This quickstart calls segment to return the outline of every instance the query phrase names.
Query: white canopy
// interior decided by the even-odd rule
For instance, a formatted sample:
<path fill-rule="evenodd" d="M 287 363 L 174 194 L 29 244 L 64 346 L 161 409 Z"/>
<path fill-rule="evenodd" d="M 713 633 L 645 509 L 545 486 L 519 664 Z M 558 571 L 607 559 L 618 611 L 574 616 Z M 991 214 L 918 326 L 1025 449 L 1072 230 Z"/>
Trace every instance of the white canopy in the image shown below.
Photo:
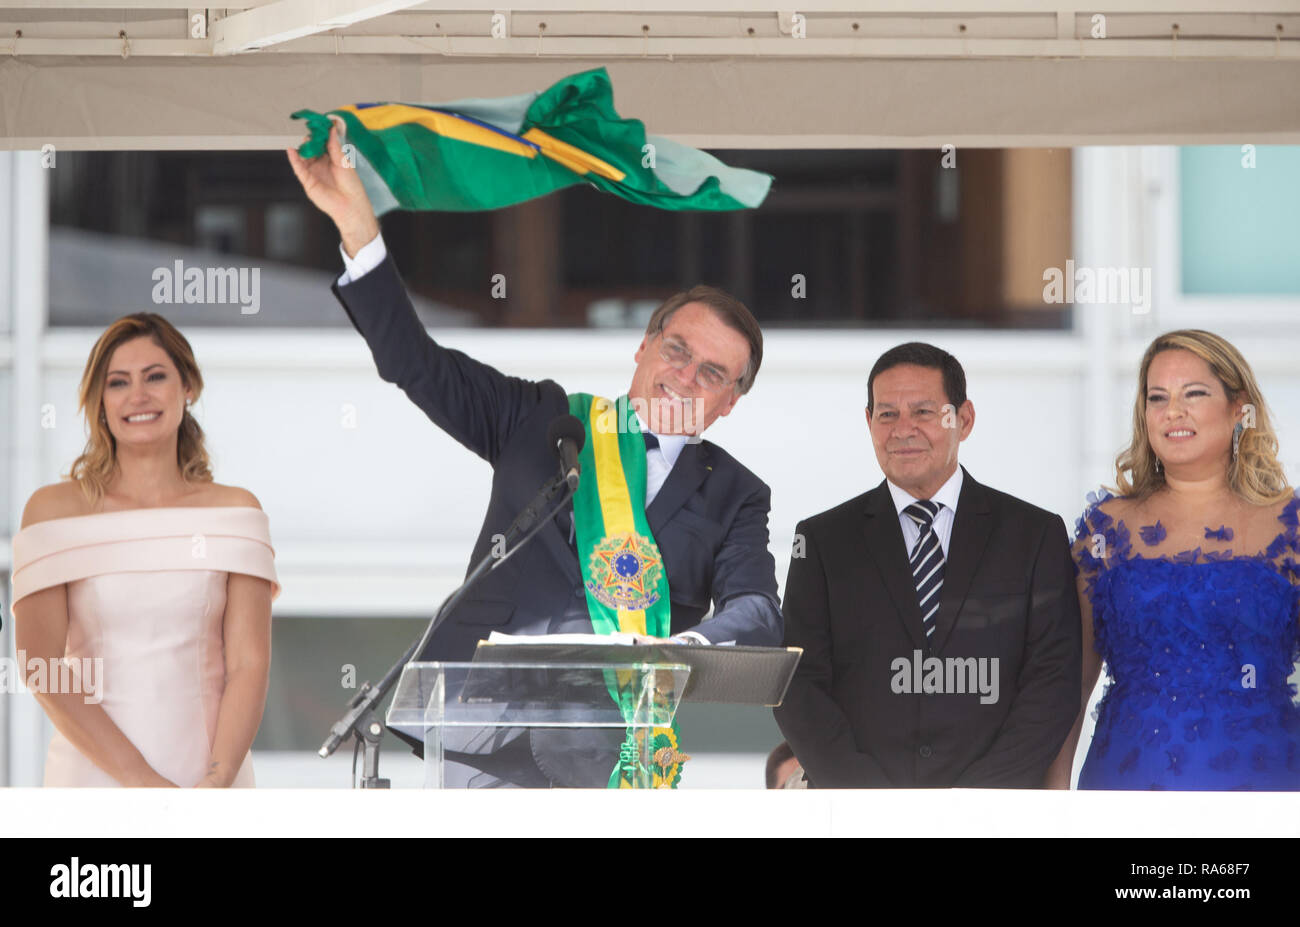
<path fill-rule="evenodd" d="M 611 72 L 620 113 L 642 119 L 654 133 L 711 148 L 937 147 L 942 146 L 1054 147 L 1093 144 L 1294 144 L 1300 142 L 1300 0 L 1144 0 L 1141 13 L 1097 13 L 1066 0 L 820 0 L 791 9 L 763 8 L 760 0 L 516 0 L 502 13 L 500 0 L 413 3 L 409 0 L 249 0 L 221 9 L 190 8 L 181 0 L 55 0 L 35 10 L 28 0 L 0 0 L 0 149 L 250 149 L 287 147 L 303 135 L 289 113 L 365 101 L 435 102 L 537 90 L 570 73 L 603 65 Z"/>

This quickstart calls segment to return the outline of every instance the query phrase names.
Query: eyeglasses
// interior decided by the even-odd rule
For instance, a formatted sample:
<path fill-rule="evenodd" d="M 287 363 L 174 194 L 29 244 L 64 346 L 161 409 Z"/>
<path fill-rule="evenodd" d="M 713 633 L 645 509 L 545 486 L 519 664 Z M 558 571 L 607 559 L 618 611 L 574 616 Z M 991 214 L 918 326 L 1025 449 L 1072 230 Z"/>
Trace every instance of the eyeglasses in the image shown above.
<path fill-rule="evenodd" d="M 677 370 L 683 369 L 693 363 L 693 355 L 683 343 L 667 336 L 661 330 L 660 334 L 660 356 Z M 712 393 L 739 382 L 728 377 L 725 371 L 713 364 L 701 363 L 696 370 L 695 382 L 702 388 Z"/>

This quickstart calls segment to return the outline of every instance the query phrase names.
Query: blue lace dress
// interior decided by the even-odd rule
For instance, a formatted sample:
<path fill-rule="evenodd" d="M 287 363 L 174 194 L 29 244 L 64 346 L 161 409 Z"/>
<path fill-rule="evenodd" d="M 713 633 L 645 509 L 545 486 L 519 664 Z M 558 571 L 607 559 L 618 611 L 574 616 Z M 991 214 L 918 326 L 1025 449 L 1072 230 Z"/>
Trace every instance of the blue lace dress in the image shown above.
<path fill-rule="evenodd" d="M 1280 531 L 1270 545 L 1257 555 L 1233 556 L 1231 527 L 1205 528 L 1206 548 L 1159 555 L 1166 533 L 1160 523 L 1139 528 L 1140 551 L 1136 551 L 1127 526 L 1101 509 L 1112 495 L 1089 495 L 1089 505 L 1077 527 L 1074 557 L 1091 609 L 1096 648 L 1108 669 L 1108 685 L 1096 711 L 1097 727 L 1077 784 L 1080 789 L 1169 790 L 1300 790 L 1300 707 L 1295 702 L 1296 686 L 1288 681 L 1300 656 L 1300 543 L 1297 537 L 1298 497 L 1289 501 L 1279 517 Z"/>

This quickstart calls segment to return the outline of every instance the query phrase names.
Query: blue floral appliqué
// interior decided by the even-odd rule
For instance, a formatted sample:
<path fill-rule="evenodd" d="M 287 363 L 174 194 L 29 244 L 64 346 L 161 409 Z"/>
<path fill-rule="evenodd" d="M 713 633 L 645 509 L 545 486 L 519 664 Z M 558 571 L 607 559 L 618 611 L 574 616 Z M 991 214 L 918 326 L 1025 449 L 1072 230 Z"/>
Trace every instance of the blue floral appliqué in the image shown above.
<path fill-rule="evenodd" d="M 1095 646 L 1107 668 L 1107 685 L 1096 712 L 1096 731 L 1078 780 L 1080 789 L 1300 790 L 1300 708 L 1294 701 L 1297 687 L 1289 682 L 1300 653 L 1300 494 L 1278 516 L 1278 534 L 1260 554 L 1239 554 L 1218 544 L 1155 557 L 1132 550 L 1120 506 L 1102 507 L 1112 496 L 1094 496 L 1077 527 L 1074 556 L 1091 612 Z M 1168 537 L 1160 521 L 1138 529 L 1145 551 Z M 1232 528 L 1204 529 L 1207 541 L 1233 541 Z"/>
<path fill-rule="evenodd" d="M 1140 536 L 1145 545 L 1150 546 L 1155 546 L 1165 539 L 1167 532 L 1159 520 L 1154 525 L 1144 526 L 1139 529 Z"/>

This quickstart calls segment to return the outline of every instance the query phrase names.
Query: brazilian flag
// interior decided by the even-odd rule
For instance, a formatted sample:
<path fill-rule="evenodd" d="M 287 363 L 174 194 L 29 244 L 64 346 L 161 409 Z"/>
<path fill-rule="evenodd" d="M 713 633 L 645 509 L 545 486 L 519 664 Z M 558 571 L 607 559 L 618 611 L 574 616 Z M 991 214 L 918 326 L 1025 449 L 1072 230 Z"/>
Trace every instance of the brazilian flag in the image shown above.
<path fill-rule="evenodd" d="M 324 153 L 334 114 L 344 121 L 343 145 L 360 175 L 377 216 L 395 209 L 419 211 L 480 211 L 506 207 L 583 182 L 636 203 L 672 210 L 732 210 L 757 207 L 767 195 L 773 177 L 759 172 L 729 167 L 711 155 L 661 137 L 649 136 L 640 120 L 621 118 L 613 106 L 613 89 L 604 67 L 569 76 L 543 91 L 502 98 L 465 100 L 442 104 L 363 103 L 347 105 L 323 114 L 304 109 L 291 114 L 306 121 L 309 137 L 297 150 L 302 157 L 310 159 Z"/>

